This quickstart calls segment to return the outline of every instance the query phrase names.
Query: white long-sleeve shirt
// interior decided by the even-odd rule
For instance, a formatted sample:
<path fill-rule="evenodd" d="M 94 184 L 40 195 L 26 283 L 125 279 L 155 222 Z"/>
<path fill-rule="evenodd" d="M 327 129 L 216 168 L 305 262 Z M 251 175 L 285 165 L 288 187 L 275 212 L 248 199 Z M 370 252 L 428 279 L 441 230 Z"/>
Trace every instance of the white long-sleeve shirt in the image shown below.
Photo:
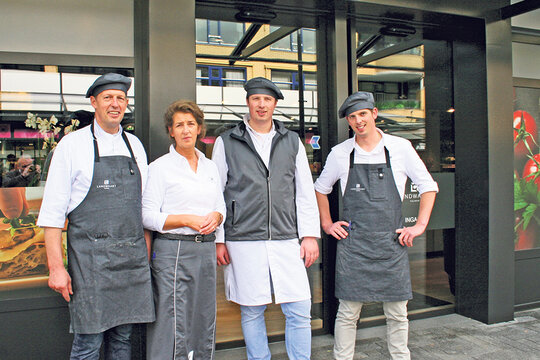
<path fill-rule="evenodd" d="M 43 199 L 37 223 L 37 226 L 63 228 L 67 215 L 82 202 L 89 190 L 92 181 L 94 164 L 94 153 L 93 140 L 90 125 L 64 136 L 56 147 L 52 159 L 44 191 Z M 120 128 L 117 134 L 110 134 L 106 132 L 94 120 L 94 130 L 97 140 L 100 157 L 120 155 L 131 157 L 129 151 L 121 135 L 123 130 Z M 134 135 L 126 133 L 141 175 L 142 189 L 145 187 L 148 169 L 146 153 L 142 144 Z"/>
<path fill-rule="evenodd" d="M 226 210 L 218 170 L 215 164 L 200 151 L 195 149 L 198 156 L 197 173 L 192 170 L 187 159 L 178 153 L 172 144 L 169 152 L 152 162 L 149 166 L 148 179 L 143 198 L 142 214 L 143 218 L 143 226 L 147 229 L 164 233 L 187 234 L 197 234 L 198 232 L 188 227 L 182 227 L 163 231 L 163 227 L 168 216 L 178 214 L 190 214 L 204 216 L 211 212 L 218 211 L 225 219 Z M 216 239 L 223 243 L 223 228 L 221 224 L 216 230 Z"/>
<path fill-rule="evenodd" d="M 354 163 L 359 164 L 377 164 L 386 162 L 384 149 L 385 145 L 389 152 L 392 172 L 396 186 L 402 200 L 403 199 L 407 178 L 409 177 L 413 183 L 417 185 L 420 194 L 430 191 L 438 192 L 438 186 L 429 173 L 424 164 L 408 140 L 396 136 L 385 134 L 381 131 L 377 129 L 382 135 L 382 139 L 372 151 L 368 152 L 362 149 L 355 141 L 355 137 L 348 139 L 341 143 L 333 147 L 327 158 L 323 171 L 315 183 L 315 190 L 322 194 L 329 194 L 336 181 L 340 180 L 342 194 L 344 194 L 349 172 L 349 162 L 351 150 L 355 149 L 354 158 Z"/>
<path fill-rule="evenodd" d="M 300 257 L 300 246 L 297 238 L 288 240 L 250 241 L 231 241 L 226 243 L 231 262 L 224 270 L 226 295 L 227 299 L 242 305 L 253 306 L 272 303 L 272 289 L 277 303 L 281 303 L 305 300 L 311 297 L 306 271 L 303 261 Z M 320 225 L 318 209 L 311 174 L 304 146 L 300 141 L 296 162 L 295 180 L 297 221 L 299 237 L 320 237 Z M 274 127 L 266 134 L 257 133 L 249 126 L 247 115 L 244 120 L 256 150 L 267 167 L 269 162 L 272 139 L 276 133 Z M 214 145 L 213 159 L 218 168 L 223 186 L 225 187 L 229 170 L 226 162 L 225 151 L 222 139 L 219 136 Z"/>

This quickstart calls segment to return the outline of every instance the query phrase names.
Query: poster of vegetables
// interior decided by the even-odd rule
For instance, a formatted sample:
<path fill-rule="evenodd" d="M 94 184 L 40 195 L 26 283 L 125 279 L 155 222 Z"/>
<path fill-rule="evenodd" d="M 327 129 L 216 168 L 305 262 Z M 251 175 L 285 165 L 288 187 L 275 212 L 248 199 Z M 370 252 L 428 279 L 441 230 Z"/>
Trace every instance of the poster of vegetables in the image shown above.
<path fill-rule="evenodd" d="M 514 134 L 514 212 L 515 216 L 514 231 L 514 244 L 515 250 L 525 250 L 540 247 L 540 158 L 539 137 L 540 89 L 515 87 L 513 122 Z"/>

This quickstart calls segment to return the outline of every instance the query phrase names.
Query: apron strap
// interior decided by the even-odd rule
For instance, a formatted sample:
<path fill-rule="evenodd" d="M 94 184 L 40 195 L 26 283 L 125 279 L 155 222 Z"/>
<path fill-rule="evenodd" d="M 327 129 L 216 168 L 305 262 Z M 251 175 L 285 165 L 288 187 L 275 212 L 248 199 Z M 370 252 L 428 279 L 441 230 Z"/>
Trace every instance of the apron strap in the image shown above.
<path fill-rule="evenodd" d="M 130 155 L 132 160 L 135 161 L 135 159 L 134 154 L 126 135 L 125 131 L 122 130 L 122 137 L 130 153 Z"/>
<path fill-rule="evenodd" d="M 391 168 L 390 159 L 390 157 L 388 149 L 384 145 L 385 157 L 386 167 L 389 168 Z M 354 158 L 355 148 L 353 145 L 353 148 L 350 154 L 349 159 L 349 169 L 352 169 L 354 165 Z"/>
<path fill-rule="evenodd" d="M 93 139 L 94 153 L 94 162 L 99 162 L 100 159 L 98 146 L 97 139 L 94 132 L 94 122 L 92 122 L 91 125 L 91 131 Z M 122 133 L 121 135 L 127 147 L 130 154 L 131 159 L 135 164 L 136 162 L 135 157 L 131 146 L 124 131 L 122 129 Z M 130 161 L 129 166 L 129 167 L 131 175 L 135 174 Z"/>
<path fill-rule="evenodd" d="M 133 151 L 127 138 L 127 136 L 124 130 L 122 130 L 122 137 L 130 153 L 131 157 L 131 161 L 128 163 L 129 165 L 130 174 L 132 175 L 136 174 L 135 173 L 133 169 L 132 162 L 135 163 L 136 165 L 136 162 Z"/>
<path fill-rule="evenodd" d="M 95 136 L 94 129 L 94 121 L 92 121 L 91 126 L 91 131 L 93 139 L 94 155 L 94 162 L 99 162 L 100 157 L 98 148 L 97 139 Z"/>

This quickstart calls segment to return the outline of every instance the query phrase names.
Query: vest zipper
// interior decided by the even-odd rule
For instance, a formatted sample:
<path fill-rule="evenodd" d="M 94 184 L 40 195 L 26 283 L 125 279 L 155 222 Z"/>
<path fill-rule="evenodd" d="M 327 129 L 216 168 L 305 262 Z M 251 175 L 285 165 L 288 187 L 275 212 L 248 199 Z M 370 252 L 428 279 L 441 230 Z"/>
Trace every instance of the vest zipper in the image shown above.
<path fill-rule="evenodd" d="M 271 191 L 271 187 L 270 182 L 271 178 L 268 174 L 267 178 L 267 182 L 268 200 L 268 224 L 269 240 L 272 240 L 272 232 L 271 228 L 272 216 L 272 202 Z"/>

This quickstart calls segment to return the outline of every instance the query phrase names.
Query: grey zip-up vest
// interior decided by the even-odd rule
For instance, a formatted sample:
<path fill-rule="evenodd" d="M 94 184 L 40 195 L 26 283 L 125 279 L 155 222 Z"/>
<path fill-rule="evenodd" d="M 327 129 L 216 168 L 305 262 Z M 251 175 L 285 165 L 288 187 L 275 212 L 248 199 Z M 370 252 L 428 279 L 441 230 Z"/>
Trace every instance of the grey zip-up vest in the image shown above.
<path fill-rule="evenodd" d="M 244 122 L 222 134 L 228 170 L 228 175 L 224 196 L 227 207 L 227 217 L 224 225 L 225 229 L 225 237 L 227 241 L 282 240 L 298 238 L 296 213 L 295 190 L 295 179 L 296 159 L 299 143 L 299 139 L 297 134 L 286 129 L 281 122 L 274 120 L 276 133 L 272 140 L 269 164 L 267 168 L 255 148 Z"/>

